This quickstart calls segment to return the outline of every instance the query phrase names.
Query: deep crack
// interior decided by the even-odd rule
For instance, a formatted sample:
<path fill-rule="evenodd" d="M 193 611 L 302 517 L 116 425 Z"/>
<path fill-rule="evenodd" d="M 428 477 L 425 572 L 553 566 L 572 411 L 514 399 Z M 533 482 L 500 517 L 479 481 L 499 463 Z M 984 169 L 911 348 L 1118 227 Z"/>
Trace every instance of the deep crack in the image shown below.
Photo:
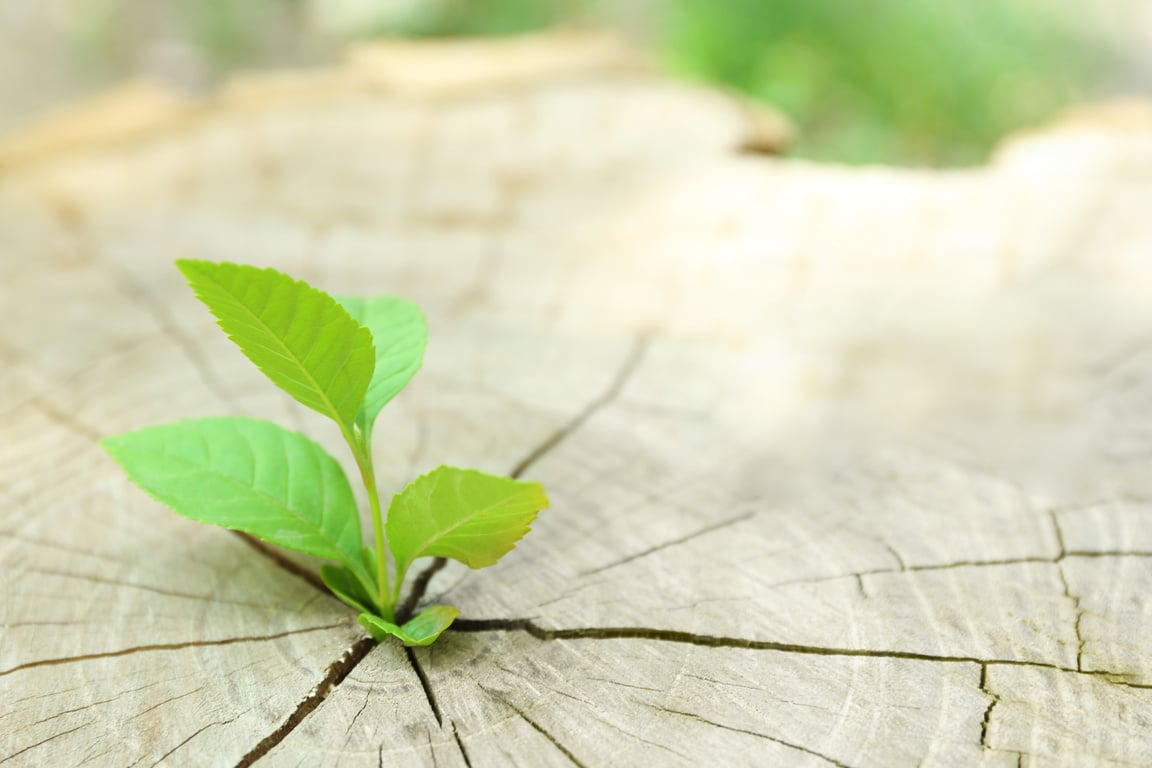
<path fill-rule="evenodd" d="M 453 737 L 456 743 L 467 768 L 473 768 L 471 760 L 456 727 L 455 723 L 452 723 L 452 729 Z"/>
<path fill-rule="evenodd" d="M 376 641 L 370 637 L 364 637 L 351 647 L 335 662 L 328 667 L 325 675 L 308 696 L 303 699 L 284 722 L 274 731 L 263 739 L 241 758 L 235 768 L 245 768 L 253 764 L 282 742 L 307 716 L 313 712 L 368 654 L 376 645 Z"/>
<path fill-rule="evenodd" d="M 980 667 L 980 690 L 991 699 L 982 719 L 980 745 L 987 750 L 992 712 L 1002 699 L 987 687 L 988 668 L 993 665 L 1015 665 L 1103 677 L 1112 683 L 1137 688 L 1152 688 L 1109 678 L 1121 676 L 1101 671 L 1084 672 L 1082 665 L 1084 642 L 1079 628 L 1083 615 L 1079 597 L 1072 594 L 1062 568 L 1058 570 L 1064 593 L 1078 611 L 1075 626 L 1078 648 L 1075 669 L 1045 662 L 954 656 L 903 651 L 809 646 L 641 627 L 603 627 L 544 629 L 529 619 L 459 619 L 449 630 L 459 632 L 522 631 L 541 641 L 631 639 L 682 643 L 700 646 L 772 651 L 810 655 L 899 659 L 941 663 L 972 663 Z M 372 638 L 365 636 L 329 666 L 322 680 L 275 731 L 267 736 L 241 759 L 237 768 L 248 767 L 275 748 L 336 689 L 377 644 Z M 508 474 L 519 478 L 619 396 L 639 364 L 648 346 L 647 338 L 638 338 L 606 390 L 521 459 Z M 939 565 L 907 566 L 890 546 L 901 572 L 1029 563 L 1060 563 L 1068 557 L 1152 556 L 1152 552 L 1096 552 L 1067 550 L 1054 512 L 1052 518 L 1060 549 L 1056 557 L 1027 557 L 996 561 L 965 561 Z M 217 645 L 265 640 L 338 626 L 332 625 L 261 637 L 137 647 L 114 652 L 34 662 L 0 672 L 0 676 L 25 668 L 153 650 L 168 650 L 200 645 Z M 164 308 L 153 304 L 139 285 L 126 281 L 168 333 L 182 346 L 209 388 L 220 393 L 222 389 L 190 340 L 178 332 Z M 325 594 L 331 594 L 316 574 L 254 538 L 240 534 L 247 543 L 281 567 Z M 397 614 L 401 621 L 409 618 L 425 594 L 433 577 L 447 564 L 445 558 L 436 558 L 417 576 Z M 405 647 L 405 653 L 416 674 L 439 727 L 445 727 L 445 719 L 428 678 L 413 649 Z M 838 766 L 844 765 L 827 756 L 764 734 L 723 725 L 689 712 L 663 710 L 719 727 L 759 737 L 799 750 Z M 589 572 L 594 573 L 620 565 L 717 529 L 747 519 L 751 514 L 717 524 Z M 574 755 L 528 715 L 504 699 L 497 697 L 576 765 L 582 765 Z M 471 767 L 471 760 L 454 721 L 447 721 L 465 763 Z M 863 594 L 862 576 L 891 571 L 880 571 L 854 575 Z"/>
<path fill-rule="evenodd" d="M 1085 671 L 1055 663 L 1014 659 L 985 659 L 973 656 L 934 654 L 909 651 L 868 649 L 802 645 L 784 642 L 699 634 L 674 630 L 640 627 L 597 627 L 554 629 L 543 628 L 528 619 L 459 619 L 447 631 L 460 632 L 522 631 L 541 641 L 632 639 L 679 643 L 706 647 L 772 651 L 805 655 L 909 660 L 942 663 L 956 663 L 1029 667 L 1090 676 L 1117 685 L 1138 689 L 1150 689 L 1152 686 L 1123 681 L 1124 675 L 1102 670 Z"/>
<path fill-rule="evenodd" d="M 327 587 L 318 574 L 301 564 L 293 560 L 282 552 L 251 535 L 240 531 L 230 531 L 236 536 L 253 549 L 266 557 L 282 569 L 302 580 L 329 597 L 338 600 Z"/>
<path fill-rule="evenodd" d="M 433 577 L 447 565 L 447 559 L 443 557 L 436 557 L 415 579 L 409 591 L 406 599 L 396 612 L 397 623 L 402 624 L 411 618 L 421 599 L 422 600 Z"/>
<path fill-rule="evenodd" d="M 988 742 L 988 737 L 991 721 L 992 713 L 997 704 L 1001 702 L 1000 696 L 991 691 L 987 685 L 988 664 L 982 664 L 981 667 L 979 686 L 982 693 L 989 697 L 990 701 L 984 713 L 981 724 L 980 747 L 985 750 L 992 749 Z"/>
<path fill-rule="evenodd" d="M 443 715 L 433 691 L 428 677 L 411 647 L 405 647 L 406 656 L 415 673 L 417 676 L 430 708 L 439 726 L 443 728 Z"/>
<path fill-rule="evenodd" d="M 377 643 L 370 637 L 364 637 L 328 668 L 328 672 L 320 683 L 294 710 L 279 728 L 262 740 L 240 760 L 236 768 L 250 766 L 282 742 L 351 672 Z M 516 465 L 510 473 L 513 478 L 518 478 L 541 458 L 562 442 L 596 413 L 616 398 L 637 366 L 647 345 L 647 338 L 641 337 L 636 341 L 607 390 L 551 435 Z M 166 311 L 152 303 L 143 288 L 125 274 L 124 282 L 135 299 L 139 299 L 156 318 L 161 326 L 184 350 L 209 388 L 220 393 L 226 393 L 189 339 L 179 333 Z M 285 570 L 326 594 L 332 595 L 316 574 L 250 536 L 240 535 L 245 542 Z M 407 598 L 400 608 L 400 616 L 410 615 L 423 597 L 432 578 L 447 562 L 437 557 L 415 580 Z M 443 717 L 427 677 L 411 649 L 405 650 L 438 722 L 443 728 Z M 158 650 L 182 646 L 152 646 L 68 660 L 116 655 L 144 650 Z M 467 765 L 472 765 L 455 725 L 451 723 L 454 738 Z M 54 662 L 48 661 L 24 665 L 0 673 L 2 675 L 19 669 Z M 241 642 L 247 639 L 233 639 L 206 644 Z"/>

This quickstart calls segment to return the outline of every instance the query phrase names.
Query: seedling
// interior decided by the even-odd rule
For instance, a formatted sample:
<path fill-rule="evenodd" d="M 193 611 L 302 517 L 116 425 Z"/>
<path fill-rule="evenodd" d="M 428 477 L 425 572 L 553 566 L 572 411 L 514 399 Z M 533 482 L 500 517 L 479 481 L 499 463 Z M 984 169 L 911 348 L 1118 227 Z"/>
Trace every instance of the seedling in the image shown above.
<path fill-rule="evenodd" d="M 226 333 L 269 379 L 299 402 L 334 420 L 355 459 L 371 510 L 375 546 L 363 547 L 359 514 L 349 481 L 336 459 L 311 439 L 267 421 L 239 417 L 190 419 L 107 438 L 101 444 L 138 486 L 181 516 L 247 533 L 276 545 L 332 561 L 320 567 L 321 578 L 335 596 L 359 612 L 359 622 L 379 641 L 392 634 L 408 646 L 431 644 L 460 614 L 455 607 L 435 604 L 399 626 L 395 609 L 413 561 L 427 556 L 453 558 L 474 569 L 492 565 L 513 548 L 548 501 L 541 485 L 444 465 L 417 479 L 392 498 L 385 521 L 374 472 L 371 447 L 374 422 L 383 407 L 399 393 L 422 365 L 426 334 L 424 318 L 415 303 L 396 297 L 338 299 L 278 271 L 228 263 L 181 260 L 176 265 Z"/>

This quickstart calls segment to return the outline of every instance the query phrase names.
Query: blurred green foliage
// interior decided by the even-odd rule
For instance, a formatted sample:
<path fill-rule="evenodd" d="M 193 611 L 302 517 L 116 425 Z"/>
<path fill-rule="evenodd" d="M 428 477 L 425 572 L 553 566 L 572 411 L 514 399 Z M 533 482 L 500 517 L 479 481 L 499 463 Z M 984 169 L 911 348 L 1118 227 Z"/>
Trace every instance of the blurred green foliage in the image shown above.
<path fill-rule="evenodd" d="M 370 28 L 375 33 L 419 37 L 478 36 L 501 36 L 534 31 L 567 21 L 578 16 L 592 6 L 588 0 L 443 0 L 418 4 L 407 14 L 389 17 Z"/>
<path fill-rule="evenodd" d="M 207 70 L 220 73 L 236 67 L 282 62 L 298 56 L 302 41 L 311 35 L 307 23 L 310 0 L 72 0 L 68 28 L 71 52 L 80 68 L 120 75 L 140 65 L 141 49 L 160 40 L 187 46 L 198 54 Z"/>
<path fill-rule="evenodd" d="M 675 73 L 736 89 L 783 110 L 799 127 L 792 155 L 842 163 L 969 164 L 981 161 L 1006 132 L 1043 121 L 1069 102 L 1088 96 L 1107 68 L 1101 51 L 1088 44 L 1069 24 L 1021 0 L 666 0 L 648 3 L 650 34 L 664 63 Z M 569 0 L 449 0 L 425 5 L 426 11 L 387 31 L 423 35 L 504 34 L 543 27 L 579 15 L 609 17 L 622 3 Z"/>
<path fill-rule="evenodd" d="M 228 64 L 237 63 L 250 54 L 260 37 L 272 26 L 278 23 L 285 14 L 302 14 L 304 9 L 302 0 L 193 0 L 176 4 L 177 22 L 200 47 L 208 52 L 217 63 Z"/>
<path fill-rule="evenodd" d="M 1043 120 L 1071 101 L 1086 96 L 1103 73 L 1102 54 L 1053 16 L 1038 12 L 1036 5 L 1016 0 L 675 0 L 668 3 L 661 52 L 674 71 L 736 88 L 782 109 L 799 126 L 795 155 L 842 162 L 893 162 L 941 165 L 979 162 L 1005 132 Z"/>

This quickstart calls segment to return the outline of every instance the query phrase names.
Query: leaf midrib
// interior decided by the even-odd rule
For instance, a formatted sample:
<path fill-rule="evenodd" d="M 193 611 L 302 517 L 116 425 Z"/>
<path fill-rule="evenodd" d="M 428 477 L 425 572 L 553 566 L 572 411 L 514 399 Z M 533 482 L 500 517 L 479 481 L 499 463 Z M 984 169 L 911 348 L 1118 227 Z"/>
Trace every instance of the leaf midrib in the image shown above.
<path fill-rule="evenodd" d="M 213 468 L 200 465 L 191 460 L 175 456 L 165 452 L 159 453 L 169 462 L 188 467 L 195 471 L 187 474 L 202 473 L 209 474 L 243 490 L 268 500 L 287 512 L 289 516 L 311 526 L 316 526 L 319 537 L 330 544 L 336 552 L 347 555 L 337 541 L 329 537 L 324 530 L 301 513 L 288 506 L 278 498 L 252 485 L 248 485 Z M 128 448 L 125 452 L 134 453 L 145 458 L 156 454 Z M 344 559 L 340 561 L 352 568 L 351 563 Z M 323 490 L 325 498 L 327 498 L 327 488 L 325 483 Z M 166 478 L 180 475 L 167 474 Z"/>
<path fill-rule="evenodd" d="M 351 427 L 353 421 L 345 421 L 341 416 L 335 405 L 316 379 L 303 363 L 278 335 L 268 325 L 262 318 L 241 301 L 234 291 L 210 275 L 208 279 L 225 291 L 235 305 L 252 317 L 259 326 L 282 349 L 281 356 L 293 363 L 304 373 L 306 380 L 320 396 L 323 403 L 330 409 L 327 415 L 343 427 Z M 346 363 L 352 352 L 348 351 L 343 362 Z M 358 328 L 363 327 L 354 320 Z M 268 351 L 276 352 L 274 348 Z"/>
<path fill-rule="evenodd" d="M 480 516 L 486 514 L 504 504 L 508 500 L 503 500 L 476 511 L 460 520 L 437 534 L 432 536 L 424 541 L 419 547 L 414 550 L 415 553 L 406 559 L 406 564 L 409 564 L 423 555 L 422 553 L 426 551 L 433 543 L 448 536 L 458 528 Z"/>

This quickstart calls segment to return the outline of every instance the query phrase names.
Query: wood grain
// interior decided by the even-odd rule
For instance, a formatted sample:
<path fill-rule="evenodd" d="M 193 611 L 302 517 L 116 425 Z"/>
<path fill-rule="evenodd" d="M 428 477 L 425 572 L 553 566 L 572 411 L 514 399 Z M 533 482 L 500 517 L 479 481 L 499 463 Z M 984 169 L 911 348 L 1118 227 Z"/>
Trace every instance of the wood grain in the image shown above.
<path fill-rule="evenodd" d="M 1138 765 L 1152 763 L 1152 291 L 1152 119 L 1146 106 L 1085 114 L 1007 143 L 989 167 L 949 171 L 822 167 L 746 153 L 766 124 L 731 99 L 567 52 L 546 66 L 531 45 L 481 78 L 462 76 L 448 51 L 442 82 L 390 87 L 369 69 L 404 59 L 404 50 L 360 56 L 344 68 L 242 86 L 193 107 L 101 117 L 87 134 L 83 109 L 49 141 L 19 136 L 0 148 L 0 363 L 0 569 L 0 765 L 701 765 L 956 766 Z M 500 566 L 474 573 L 454 563 L 429 574 L 421 600 L 458 604 L 463 619 L 431 649 L 372 646 L 344 608 L 298 571 L 314 561 L 275 559 L 232 534 L 183 521 L 136 491 L 95 444 L 99 436 L 186 416 L 246 413 L 304 429 L 346 460 L 334 431 L 272 388 L 214 328 L 171 264 L 179 256 L 273 265 L 337 293 L 399 293 L 421 302 L 431 322 L 427 366 L 379 420 L 376 451 L 382 486 L 394 489 L 441 462 L 517 474 L 545 483 L 554 505 Z"/>

